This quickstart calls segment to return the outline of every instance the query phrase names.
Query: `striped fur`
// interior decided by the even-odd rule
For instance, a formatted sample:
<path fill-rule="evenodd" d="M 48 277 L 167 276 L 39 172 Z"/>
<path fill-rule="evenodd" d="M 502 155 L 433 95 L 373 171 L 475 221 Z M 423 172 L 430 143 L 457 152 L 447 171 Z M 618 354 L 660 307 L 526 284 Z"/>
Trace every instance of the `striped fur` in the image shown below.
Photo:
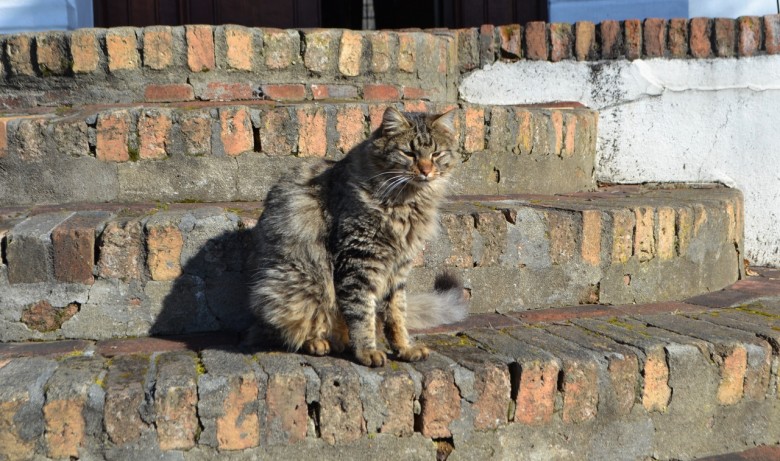
<path fill-rule="evenodd" d="M 407 299 L 405 289 L 411 262 L 437 230 L 439 205 L 445 196 L 449 174 L 457 162 L 456 143 L 452 111 L 442 115 L 403 113 L 389 107 L 384 115 L 382 126 L 367 140 L 354 148 L 338 163 L 323 162 L 296 170 L 276 184 L 268 194 L 265 210 L 253 232 L 257 253 L 251 291 L 251 304 L 261 326 L 256 331 L 276 336 L 289 349 L 320 355 L 350 347 L 358 362 L 370 366 L 382 366 L 386 359 L 384 352 L 377 350 L 376 334 L 377 318 L 384 327 L 386 337 L 399 358 L 410 361 L 424 359 L 429 354 L 426 346 L 413 344 L 407 332 L 407 316 L 416 328 L 460 320 L 466 316 L 467 308 L 460 285 Z"/>

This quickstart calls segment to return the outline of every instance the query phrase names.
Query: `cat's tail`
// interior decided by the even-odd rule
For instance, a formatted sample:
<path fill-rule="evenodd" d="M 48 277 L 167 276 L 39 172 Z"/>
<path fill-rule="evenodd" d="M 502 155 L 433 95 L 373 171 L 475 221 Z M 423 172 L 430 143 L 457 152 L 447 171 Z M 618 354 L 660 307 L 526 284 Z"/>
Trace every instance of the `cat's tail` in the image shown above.
<path fill-rule="evenodd" d="M 409 295 L 407 299 L 407 310 L 406 315 L 407 327 L 413 329 L 420 329 L 458 322 L 466 318 L 468 314 L 468 301 L 465 295 L 462 283 L 458 277 L 451 273 L 445 271 L 436 277 L 434 285 L 434 292 L 428 293 Z"/>

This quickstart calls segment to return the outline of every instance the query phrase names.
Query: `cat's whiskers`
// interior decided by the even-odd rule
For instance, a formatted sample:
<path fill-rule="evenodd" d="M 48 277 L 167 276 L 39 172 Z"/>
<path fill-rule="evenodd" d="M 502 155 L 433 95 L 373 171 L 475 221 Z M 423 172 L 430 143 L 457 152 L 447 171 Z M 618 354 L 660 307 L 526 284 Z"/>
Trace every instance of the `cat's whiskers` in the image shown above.
<path fill-rule="evenodd" d="M 388 198 L 393 191 L 400 186 L 405 187 L 411 179 L 407 174 L 403 176 L 399 176 L 394 178 L 395 180 L 387 187 L 382 190 L 379 196 L 380 201 L 383 201 Z"/>

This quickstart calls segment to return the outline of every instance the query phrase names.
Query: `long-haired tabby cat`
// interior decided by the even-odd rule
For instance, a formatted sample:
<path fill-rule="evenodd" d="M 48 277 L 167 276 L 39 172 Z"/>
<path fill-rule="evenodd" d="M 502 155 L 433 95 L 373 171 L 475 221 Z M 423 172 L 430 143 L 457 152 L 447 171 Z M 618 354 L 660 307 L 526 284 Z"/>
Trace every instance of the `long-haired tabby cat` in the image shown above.
<path fill-rule="evenodd" d="M 421 328 L 461 320 L 467 315 L 467 307 L 459 281 L 448 275 L 438 276 L 434 293 L 407 297 L 405 288 L 412 260 L 438 229 L 438 211 L 445 194 L 450 173 L 456 162 L 456 138 L 453 122 L 454 110 L 441 115 L 404 113 L 390 107 L 385 111 L 381 126 L 365 141 L 354 148 L 340 162 L 323 162 L 296 170 L 282 179 L 269 191 L 265 209 L 253 233 L 257 253 L 251 291 L 252 308 L 261 325 L 254 334 L 273 334 L 291 350 L 302 350 L 316 356 L 350 347 L 358 362 L 367 366 L 383 366 L 386 360 L 385 353 L 377 349 L 376 333 L 377 319 L 384 324 L 385 336 L 400 360 L 411 361 L 424 360 L 430 352 L 424 345 L 412 343 L 406 328 Z"/>

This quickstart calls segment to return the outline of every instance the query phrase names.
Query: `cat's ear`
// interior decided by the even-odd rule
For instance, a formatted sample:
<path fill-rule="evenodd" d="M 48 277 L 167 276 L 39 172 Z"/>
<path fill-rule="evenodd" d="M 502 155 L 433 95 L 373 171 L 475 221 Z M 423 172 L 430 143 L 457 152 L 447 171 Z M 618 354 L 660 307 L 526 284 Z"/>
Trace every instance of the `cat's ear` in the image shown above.
<path fill-rule="evenodd" d="M 453 134 L 455 134 L 454 119 L 456 112 L 454 108 L 446 112 L 435 117 L 431 125 L 436 128 L 444 129 Z"/>
<path fill-rule="evenodd" d="M 392 107 L 388 107 L 384 113 L 382 124 L 382 130 L 385 135 L 390 136 L 396 135 L 410 128 L 411 126 L 405 116 L 398 110 Z"/>

